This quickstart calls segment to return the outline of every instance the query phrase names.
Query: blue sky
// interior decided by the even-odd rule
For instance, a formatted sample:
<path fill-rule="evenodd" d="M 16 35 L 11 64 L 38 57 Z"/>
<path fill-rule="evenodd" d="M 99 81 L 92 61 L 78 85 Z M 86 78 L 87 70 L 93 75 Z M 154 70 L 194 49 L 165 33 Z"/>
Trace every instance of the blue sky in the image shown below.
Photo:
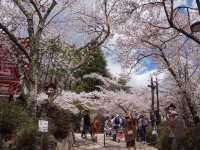
<path fill-rule="evenodd" d="M 157 68 L 155 63 L 152 62 L 154 61 L 150 58 L 145 58 L 143 61 L 143 67 L 135 73 L 139 75 L 142 74 L 144 74 L 145 73 L 156 69 Z"/>
<path fill-rule="evenodd" d="M 156 66 L 150 58 L 145 58 L 143 62 L 143 66 L 137 72 L 133 72 L 131 76 L 131 81 L 130 79 L 129 84 L 130 86 L 139 87 L 146 87 L 149 82 L 150 76 L 157 71 L 157 67 Z M 110 57 L 107 57 L 108 64 L 108 68 L 110 71 L 114 76 L 118 76 L 122 70 L 119 64 L 118 64 L 112 60 L 111 59 Z M 183 5 L 192 7 L 196 7 L 196 4 L 194 0 L 178 0 L 177 2 L 177 6 L 181 6 Z M 162 73 L 164 74 L 160 74 L 158 78 L 162 79 L 166 77 L 166 74 Z"/>
<path fill-rule="evenodd" d="M 157 71 L 156 65 L 153 62 L 150 58 L 149 58 L 144 59 L 144 60 L 142 68 L 137 71 L 132 73 L 131 79 L 129 83 L 129 85 L 134 86 L 141 86 L 143 87 L 147 85 L 149 81 L 150 76 Z M 107 61 L 108 66 L 107 68 L 109 69 L 110 73 L 117 77 L 121 74 L 122 70 L 121 66 L 115 61 L 111 55 L 113 55 L 112 51 L 111 53 L 105 53 L 106 55 L 105 54 Z M 87 36 L 82 34 L 77 34 L 75 37 L 72 30 L 71 30 L 67 33 L 71 33 L 72 34 L 68 34 L 68 38 L 70 42 L 75 43 L 80 43 L 77 45 L 81 44 L 80 41 L 85 41 L 87 38 Z M 195 4 L 195 1 L 193 0 L 179 0 L 175 1 L 177 2 L 176 6 L 180 6 L 183 5 L 197 7 L 193 4 Z M 110 40 L 113 41 L 113 39 Z M 72 35 L 74 36 L 69 36 Z M 160 75 L 163 76 L 165 75 Z"/>
<path fill-rule="evenodd" d="M 186 0 L 186 3 L 188 6 L 192 6 L 194 1 L 192 0 Z"/>

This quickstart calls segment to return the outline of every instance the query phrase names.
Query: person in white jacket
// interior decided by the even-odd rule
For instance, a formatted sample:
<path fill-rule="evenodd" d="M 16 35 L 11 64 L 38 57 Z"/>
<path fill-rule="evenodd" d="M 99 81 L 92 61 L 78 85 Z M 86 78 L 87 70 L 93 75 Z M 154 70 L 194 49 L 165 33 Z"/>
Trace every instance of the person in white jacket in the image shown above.
<path fill-rule="evenodd" d="M 113 134 L 112 134 L 114 142 L 115 140 L 116 142 L 116 137 L 118 130 L 122 127 L 123 123 L 123 121 L 121 117 L 119 116 L 121 115 L 116 114 L 116 115 L 111 121 L 113 129 Z"/>

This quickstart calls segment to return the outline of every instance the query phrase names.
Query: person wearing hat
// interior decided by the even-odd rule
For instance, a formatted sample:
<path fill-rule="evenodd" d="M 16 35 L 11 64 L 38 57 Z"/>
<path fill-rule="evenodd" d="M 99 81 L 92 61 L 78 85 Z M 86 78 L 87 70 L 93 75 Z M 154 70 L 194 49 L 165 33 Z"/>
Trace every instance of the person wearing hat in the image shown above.
<path fill-rule="evenodd" d="M 133 118 L 130 112 L 128 112 L 125 117 L 125 124 L 124 128 L 125 126 L 124 130 L 125 136 L 126 145 L 129 150 L 133 149 L 135 150 L 136 148 L 135 140 L 137 132 L 136 131 L 136 119 Z"/>
<path fill-rule="evenodd" d="M 176 109 L 176 107 L 172 102 L 166 109 L 166 117 L 169 127 L 168 143 L 168 146 L 169 144 L 171 148 L 174 137 L 174 131 L 173 133 L 174 129 L 173 131 L 174 127 L 175 122 L 174 124 L 174 118 L 173 111 L 177 110 Z"/>
<path fill-rule="evenodd" d="M 171 138 L 171 150 L 184 150 L 183 141 L 184 143 L 185 134 L 185 130 L 186 128 L 185 123 L 181 115 L 177 113 L 176 108 L 176 106 L 174 105 L 170 105 L 169 114 L 169 118 L 168 120 L 170 128 L 170 135 L 169 135 Z"/>

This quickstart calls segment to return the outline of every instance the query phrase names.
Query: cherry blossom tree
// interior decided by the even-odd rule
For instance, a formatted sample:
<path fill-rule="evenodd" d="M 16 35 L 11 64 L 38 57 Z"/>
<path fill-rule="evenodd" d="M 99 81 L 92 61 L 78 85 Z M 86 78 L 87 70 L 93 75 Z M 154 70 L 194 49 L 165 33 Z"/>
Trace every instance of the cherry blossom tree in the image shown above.
<path fill-rule="evenodd" d="M 139 112 L 146 111 L 148 112 L 150 108 L 150 98 L 149 100 L 150 95 L 147 95 L 139 91 L 132 93 L 128 93 L 122 90 L 118 91 L 109 91 L 104 89 L 103 91 L 94 91 L 89 93 L 85 93 L 83 92 L 78 94 L 74 92 L 67 91 L 63 91 L 61 95 L 57 96 L 54 102 L 62 108 L 71 110 L 73 112 L 77 112 L 77 108 L 74 106 L 77 104 L 82 105 L 82 109 L 87 109 L 95 111 L 99 111 L 106 114 L 106 113 L 110 114 L 119 113 L 124 113 L 124 111 L 132 111 Z M 42 94 L 38 96 L 38 101 L 42 101 L 44 98 L 48 98 L 43 94 Z"/>
<path fill-rule="evenodd" d="M 169 72 L 178 88 L 179 94 L 183 96 L 181 102 L 186 105 L 193 119 L 194 119 L 197 114 L 196 109 L 194 105 L 195 98 L 193 92 L 198 88 L 197 84 L 199 84 L 199 49 L 198 51 L 199 42 L 198 33 L 191 32 L 190 27 L 191 23 L 195 17 L 199 17 L 197 13 L 198 9 L 185 6 L 181 6 L 177 5 L 177 1 L 173 0 L 169 1 L 130 1 L 126 0 L 118 3 L 122 3 L 119 7 L 117 14 L 115 18 L 114 22 L 121 25 L 117 28 L 119 36 L 117 43 L 121 53 L 125 53 L 125 57 L 127 53 L 130 58 L 135 60 L 132 65 L 134 67 L 137 63 L 141 62 L 145 58 L 151 59 L 151 62 L 155 63 L 161 72 Z"/>
<path fill-rule="evenodd" d="M 93 75 L 88 75 L 88 77 L 93 77 L 97 78 L 103 82 L 105 86 L 101 87 L 99 91 L 95 91 L 87 93 L 83 92 L 79 93 L 77 93 L 70 91 L 62 91 L 62 93 L 58 93 L 54 98 L 54 103 L 63 108 L 71 110 L 73 112 L 77 112 L 77 108 L 82 109 L 88 109 L 92 111 L 99 112 L 106 114 L 123 113 L 128 111 L 143 112 L 141 111 L 149 112 L 151 104 L 150 95 L 150 93 L 149 89 L 130 89 L 127 91 L 122 88 L 118 88 L 121 86 L 115 81 L 102 76 L 95 74 L 91 74 Z M 38 95 L 38 103 L 48 98 L 46 94 L 42 93 Z M 115 88 L 113 88 L 113 85 L 115 85 Z"/>
<path fill-rule="evenodd" d="M 79 1 L 62 0 L 62 1 L 51 0 L 45 1 L 35 1 L 31 0 L 25 1 L 11 0 L 1 5 L 2 8 L 3 8 L 12 4 L 13 8 L 3 9 L 1 9 L 1 17 L 3 17 L 0 22 L 0 28 L 16 46 L 17 48 L 18 58 L 22 60 L 27 62 L 29 66 L 29 77 L 25 85 L 29 90 L 29 94 L 28 105 L 31 112 L 35 112 L 33 105 L 35 104 L 35 100 L 37 95 L 39 78 L 40 70 L 40 65 L 41 56 L 44 51 L 43 47 L 45 42 L 49 39 L 56 38 L 51 33 L 57 36 L 56 31 L 58 33 L 62 33 L 61 31 L 59 32 L 59 27 L 55 28 L 56 22 L 63 22 L 58 20 L 64 15 L 69 14 L 69 11 L 73 9 L 73 5 L 79 3 Z M 108 37 L 110 33 L 109 19 L 108 21 L 110 8 L 107 7 L 107 0 L 104 0 L 100 2 L 101 6 L 103 15 L 97 17 L 95 21 L 91 22 L 94 24 L 90 27 L 94 27 L 96 22 L 98 27 L 102 27 L 97 30 L 95 30 L 92 39 L 86 42 L 86 44 L 74 50 L 79 51 L 87 50 L 89 52 L 103 44 Z M 27 48 L 23 47 L 19 41 L 19 36 L 18 32 L 22 33 L 24 37 L 28 37 L 29 41 L 29 47 Z M 70 64 L 70 69 L 74 69 L 80 65 L 72 66 Z M 81 59 L 80 63 L 84 62 Z M 21 60 L 17 63 L 20 64 Z M 94 40 L 96 43 L 94 46 Z M 65 17 L 62 18 L 66 19 Z M 64 11 L 67 10 L 67 12 Z"/>

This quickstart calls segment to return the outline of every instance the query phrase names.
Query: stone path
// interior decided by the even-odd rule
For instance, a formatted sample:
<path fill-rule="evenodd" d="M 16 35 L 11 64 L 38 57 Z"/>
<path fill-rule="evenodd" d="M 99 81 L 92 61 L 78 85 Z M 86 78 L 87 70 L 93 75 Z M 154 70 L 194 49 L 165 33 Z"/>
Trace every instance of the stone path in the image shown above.
<path fill-rule="evenodd" d="M 127 148 L 126 148 L 124 140 L 123 140 L 119 143 L 112 141 L 110 137 L 106 137 L 106 147 L 104 147 L 104 141 L 103 134 L 98 134 L 98 139 L 97 143 L 91 141 L 90 135 L 87 140 L 82 139 L 80 136 L 80 134 L 76 134 L 77 146 L 73 148 L 75 149 L 73 150 L 127 150 Z M 136 143 L 137 150 L 157 150 L 159 149 L 150 146 L 146 144 L 138 143 Z"/>

